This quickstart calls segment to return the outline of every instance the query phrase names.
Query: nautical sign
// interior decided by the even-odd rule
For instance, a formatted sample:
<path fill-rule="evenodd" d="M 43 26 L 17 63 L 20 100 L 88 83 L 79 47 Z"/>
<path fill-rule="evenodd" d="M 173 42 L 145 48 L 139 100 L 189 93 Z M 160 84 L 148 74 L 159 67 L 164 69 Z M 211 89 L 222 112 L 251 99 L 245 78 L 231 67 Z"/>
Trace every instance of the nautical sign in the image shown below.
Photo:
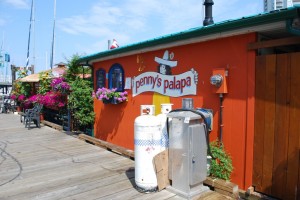
<path fill-rule="evenodd" d="M 132 79 L 132 91 L 133 97 L 140 94 L 144 92 L 149 92 L 147 91 L 156 92 L 162 94 L 166 96 L 177 97 L 187 95 L 196 95 L 196 87 L 198 79 L 198 74 L 193 68 L 191 70 L 181 74 L 177 75 L 165 75 L 160 73 L 154 72 L 146 72 L 141 74 L 137 76 Z"/>

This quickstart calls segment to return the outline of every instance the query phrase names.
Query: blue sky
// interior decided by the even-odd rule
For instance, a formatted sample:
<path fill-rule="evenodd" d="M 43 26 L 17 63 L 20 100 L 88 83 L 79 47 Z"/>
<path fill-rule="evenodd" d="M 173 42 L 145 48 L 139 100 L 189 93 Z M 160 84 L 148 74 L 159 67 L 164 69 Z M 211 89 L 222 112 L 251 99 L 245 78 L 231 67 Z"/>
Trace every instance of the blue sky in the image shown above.
<path fill-rule="evenodd" d="M 117 39 L 119 45 L 122 46 L 185 30 L 196 27 L 202 26 L 203 18 L 203 12 L 202 0 L 188 0 L 186 1 L 178 0 L 108 0 L 57 0 L 56 5 L 56 31 L 54 63 L 65 62 L 74 54 L 85 55 L 107 50 L 107 40 Z M 3 46 L 5 51 L 9 53 L 11 58 L 11 63 L 20 66 L 25 66 L 26 62 L 31 0 L 0 0 L 0 30 L 1 40 L 4 38 Z M 36 68 L 36 72 L 50 68 L 50 58 L 53 24 L 54 0 L 35 0 L 35 32 L 31 41 L 30 55 L 30 64 L 35 64 Z M 213 15 L 215 22 L 238 18 L 261 13 L 263 9 L 263 0 L 214 0 Z M 33 58 L 35 54 L 35 63 Z"/>

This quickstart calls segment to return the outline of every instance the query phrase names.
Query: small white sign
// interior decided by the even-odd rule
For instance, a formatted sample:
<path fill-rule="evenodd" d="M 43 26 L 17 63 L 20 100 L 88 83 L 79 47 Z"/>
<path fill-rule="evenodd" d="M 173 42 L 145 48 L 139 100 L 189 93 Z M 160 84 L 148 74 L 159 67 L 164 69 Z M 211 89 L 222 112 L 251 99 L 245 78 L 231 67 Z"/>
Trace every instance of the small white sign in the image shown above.
<path fill-rule="evenodd" d="M 125 82 L 125 84 L 124 89 L 131 89 L 131 78 L 130 77 L 126 77 Z"/>

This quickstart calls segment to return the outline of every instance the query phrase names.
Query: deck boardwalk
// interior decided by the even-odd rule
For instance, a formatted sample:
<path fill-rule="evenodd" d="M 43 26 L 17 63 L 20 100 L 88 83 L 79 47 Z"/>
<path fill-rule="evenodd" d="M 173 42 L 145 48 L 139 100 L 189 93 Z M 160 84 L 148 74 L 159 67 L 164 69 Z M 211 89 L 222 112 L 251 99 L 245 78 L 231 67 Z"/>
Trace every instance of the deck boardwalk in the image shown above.
<path fill-rule="evenodd" d="M 134 187 L 134 162 L 130 159 L 85 142 L 76 138 L 46 126 L 39 128 L 33 128 L 29 130 L 19 121 L 19 116 L 12 114 L 0 114 L 0 199 L 10 200 L 11 199 L 16 200 L 20 199 L 24 200 L 31 199 L 41 200 L 50 199 L 83 199 L 87 200 L 92 199 L 158 199 L 181 200 L 183 198 L 165 190 L 156 193 L 146 194 L 138 192 Z M 225 199 L 225 197 L 217 193 L 210 192 L 197 199 Z"/>

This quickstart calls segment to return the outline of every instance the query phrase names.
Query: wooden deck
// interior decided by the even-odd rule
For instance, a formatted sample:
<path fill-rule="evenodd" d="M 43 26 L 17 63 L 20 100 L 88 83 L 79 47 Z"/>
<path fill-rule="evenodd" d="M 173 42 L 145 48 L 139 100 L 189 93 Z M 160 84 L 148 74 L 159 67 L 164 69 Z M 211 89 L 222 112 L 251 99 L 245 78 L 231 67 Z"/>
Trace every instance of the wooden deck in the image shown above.
<path fill-rule="evenodd" d="M 46 126 L 40 128 L 25 129 L 18 115 L 10 114 L 0 114 L 0 199 L 12 200 L 23 199 L 21 200 L 34 199 L 38 200 L 45 199 L 76 199 L 80 200 L 99 199 L 156 199 L 182 200 L 183 198 L 172 193 L 166 190 L 159 192 L 148 194 L 138 192 L 134 187 L 134 162 L 130 159 L 85 142 L 74 137 Z M 214 192 L 209 192 L 196 199 L 224 199 L 229 198 Z"/>

